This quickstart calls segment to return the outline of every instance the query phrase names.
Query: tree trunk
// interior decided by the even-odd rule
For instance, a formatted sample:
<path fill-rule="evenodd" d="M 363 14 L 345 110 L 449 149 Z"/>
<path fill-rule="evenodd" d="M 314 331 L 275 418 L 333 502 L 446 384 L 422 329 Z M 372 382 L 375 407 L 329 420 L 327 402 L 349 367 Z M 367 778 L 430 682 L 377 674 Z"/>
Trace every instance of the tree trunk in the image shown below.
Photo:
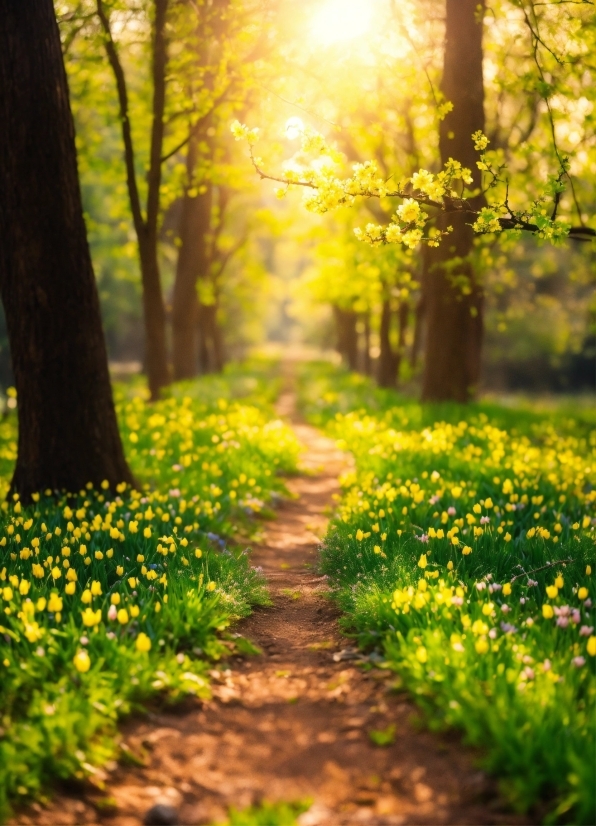
<path fill-rule="evenodd" d="M 6 314 L 18 400 L 18 456 L 11 487 L 27 503 L 32 493 L 48 489 L 78 492 L 88 481 L 97 486 L 106 479 L 113 489 L 118 483 L 134 481 L 124 457 L 114 409 L 98 297 L 86 235 L 77 170 L 74 131 L 60 41 L 52 0 L 0 0 L 0 191 L 0 290 Z"/>
<path fill-rule="evenodd" d="M 479 381 L 482 332 L 483 295 L 470 259 L 475 235 L 464 215 L 439 215 L 437 224 L 441 230 L 452 224 L 454 230 L 438 247 L 429 251 L 428 288 L 426 298 L 427 334 L 422 398 L 433 401 L 454 400 L 464 402 L 473 397 Z M 453 158 L 472 171 L 474 189 L 480 186 L 480 175 L 476 166 L 477 154 L 473 148 L 472 133 L 484 129 L 484 94 L 482 64 L 482 39 L 484 0 L 446 0 L 446 26 L 443 79 L 441 88 L 446 99 L 453 103 L 453 109 L 440 124 L 440 151 L 443 164 Z M 474 200 L 477 207 L 483 204 L 480 196 Z"/>
<path fill-rule="evenodd" d="M 154 0 L 154 14 L 152 38 L 152 70 L 153 90 L 150 159 L 147 181 L 146 217 L 143 213 L 137 182 L 135 154 L 129 111 L 127 83 L 116 45 L 112 35 L 109 13 L 105 9 L 103 0 L 96 0 L 98 18 L 104 33 L 104 47 L 115 79 L 118 98 L 130 206 L 138 242 L 142 283 L 146 349 L 145 357 L 149 388 L 152 401 L 159 397 L 161 388 L 170 384 L 170 374 L 167 357 L 166 330 L 166 315 L 162 292 L 158 254 L 158 230 L 164 121 L 167 54 L 166 21 L 169 0 Z"/>
<path fill-rule="evenodd" d="M 379 335 L 380 339 L 380 351 L 378 367 L 377 380 L 378 385 L 383 388 L 394 388 L 396 385 L 396 358 L 392 348 L 390 339 L 392 314 L 390 300 L 385 298 L 382 304 Z"/>
<path fill-rule="evenodd" d="M 172 302 L 172 348 L 174 379 L 187 379 L 195 376 L 199 365 L 197 336 L 199 320 L 199 310 L 196 287 L 198 278 L 207 274 L 207 237 L 210 227 L 212 199 L 212 186 L 208 184 L 206 192 L 193 196 L 185 194 L 183 202 L 180 229 L 180 244 Z"/>
<path fill-rule="evenodd" d="M 366 376 L 370 376 L 372 372 L 371 353 L 370 354 L 371 344 L 370 312 L 368 311 L 364 314 L 363 323 L 364 328 L 363 335 L 363 347 L 362 358 L 363 372 Z"/>
<path fill-rule="evenodd" d="M 357 321 L 357 313 L 352 310 L 346 310 L 334 304 L 334 314 L 336 322 L 337 338 L 337 349 L 341 356 L 344 363 L 349 369 L 353 371 L 357 370 L 358 362 L 358 344 Z"/>
<path fill-rule="evenodd" d="M 201 373 L 221 372 L 224 364 L 223 339 L 217 319 L 218 303 L 208 304 L 199 303 L 199 364 Z"/>
<path fill-rule="evenodd" d="M 395 357 L 395 367 L 394 371 L 395 379 L 395 386 L 399 385 L 399 377 L 401 362 L 405 351 L 406 343 L 406 335 L 409 319 L 409 303 L 406 301 L 402 301 L 399 306 L 398 313 L 398 345 Z"/>

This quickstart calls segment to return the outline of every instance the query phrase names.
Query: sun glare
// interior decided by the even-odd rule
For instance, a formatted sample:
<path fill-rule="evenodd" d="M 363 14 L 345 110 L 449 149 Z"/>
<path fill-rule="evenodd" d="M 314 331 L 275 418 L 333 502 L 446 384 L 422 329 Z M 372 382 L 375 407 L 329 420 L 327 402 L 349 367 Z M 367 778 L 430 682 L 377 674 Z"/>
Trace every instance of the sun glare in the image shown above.
<path fill-rule="evenodd" d="M 316 14 L 312 22 L 311 33 L 313 39 L 322 45 L 327 46 L 361 36 L 369 31 L 373 17 L 372 0 L 328 0 Z"/>

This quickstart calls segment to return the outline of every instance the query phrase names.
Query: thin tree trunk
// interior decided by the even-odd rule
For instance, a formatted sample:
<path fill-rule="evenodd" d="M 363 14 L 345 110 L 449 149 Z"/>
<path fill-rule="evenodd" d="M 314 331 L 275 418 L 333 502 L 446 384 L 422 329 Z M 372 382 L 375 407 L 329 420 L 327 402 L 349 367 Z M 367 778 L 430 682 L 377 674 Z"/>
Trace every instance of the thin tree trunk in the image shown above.
<path fill-rule="evenodd" d="M 394 366 L 395 386 L 397 387 L 399 383 L 399 376 L 401 363 L 406 347 L 406 335 L 409 319 L 409 303 L 406 301 L 402 301 L 399 306 L 398 313 L 398 345 L 394 360 L 395 368 Z"/>
<path fill-rule="evenodd" d="M 104 6 L 103 0 L 96 0 L 98 17 L 104 33 L 104 47 L 115 79 L 118 97 L 130 207 L 138 241 L 143 293 L 146 352 L 145 356 L 150 393 L 153 400 L 159 397 L 160 389 L 170 383 L 166 339 L 166 315 L 162 292 L 158 254 L 158 233 L 165 102 L 165 77 L 167 61 L 166 18 L 169 0 L 154 0 L 154 11 L 152 53 L 152 69 L 153 91 L 151 139 L 146 210 L 146 216 L 143 215 L 136 177 L 135 154 L 130 121 L 127 86 L 124 72 L 112 34 L 109 15 Z"/>
<path fill-rule="evenodd" d="M 470 259 L 475 236 L 463 215 L 440 215 L 436 224 L 442 229 L 452 224 L 454 230 L 438 247 L 429 252 L 428 288 L 426 298 L 427 334 L 422 396 L 424 400 L 453 400 L 464 402 L 473 397 L 479 381 L 483 322 L 483 295 Z M 473 172 L 473 189 L 479 186 L 480 178 L 471 136 L 473 132 L 484 129 L 484 93 L 482 63 L 482 39 L 484 0 L 446 0 L 446 30 L 442 90 L 447 100 L 453 102 L 453 109 L 442 122 L 440 128 L 440 151 L 443 164 L 453 157 Z M 480 206 L 483 200 L 476 198 L 476 206 Z"/>
<path fill-rule="evenodd" d="M 6 314 L 18 400 L 18 456 L 11 487 L 26 503 L 34 492 L 50 489 L 77 492 L 89 482 L 97 486 L 105 479 L 113 489 L 119 482 L 134 482 L 123 452 L 114 409 L 98 297 L 86 235 L 77 170 L 74 131 L 60 41 L 52 0 L 0 0 L 0 192 L 0 289 Z"/>
<path fill-rule="evenodd" d="M 372 372 L 372 366 L 370 348 L 371 350 L 371 336 L 370 315 L 370 311 L 368 311 L 364 314 L 363 325 L 364 323 L 363 342 L 363 351 L 362 355 L 363 371 L 366 376 L 370 376 Z"/>
<path fill-rule="evenodd" d="M 207 236 L 210 228 L 212 199 L 212 186 L 208 184 L 206 192 L 193 196 L 186 193 L 183 200 L 180 230 L 180 244 L 172 301 L 172 347 L 174 378 L 179 379 L 191 378 L 197 374 L 198 364 L 198 341 L 199 309 L 197 295 L 197 279 L 206 274 L 208 268 L 207 253 Z"/>
<path fill-rule="evenodd" d="M 391 333 L 392 312 L 389 298 L 384 298 L 382 305 L 379 334 L 380 340 L 380 352 L 378 365 L 377 382 L 380 387 L 385 388 L 392 388 L 396 386 L 395 362 L 395 355 L 392 348 L 390 339 Z"/>
<path fill-rule="evenodd" d="M 213 343 L 214 371 L 220 373 L 223 371 L 226 361 L 226 355 L 225 346 L 222 328 L 218 320 L 218 314 L 219 306 L 217 302 L 214 306 L 213 325 L 212 339 Z"/>
<path fill-rule="evenodd" d="M 357 315 L 353 310 L 345 310 L 337 305 L 333 305 L 333 309 L 336 326 L 336 348 L 346 366 L 351 370 L 357 370 L 358 354 Z"/>

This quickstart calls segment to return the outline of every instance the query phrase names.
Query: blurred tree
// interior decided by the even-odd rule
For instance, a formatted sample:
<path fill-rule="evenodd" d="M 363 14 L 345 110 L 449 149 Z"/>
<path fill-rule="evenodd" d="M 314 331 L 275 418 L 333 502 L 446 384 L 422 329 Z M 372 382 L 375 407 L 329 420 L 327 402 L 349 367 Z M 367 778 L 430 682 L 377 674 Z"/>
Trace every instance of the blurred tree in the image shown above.
<path fill-rule="evenodd" d="M 3 194 L 0 204 L 0 288 L 7 321 L 18 400 L 19 429 L 17 462 L 10 489 L 25 501 L 46 488 L 77 491 L 90 482 L 98 487 L 105 479 L 113 490 L 119 482 L 132 482 L 119 435 L 113 403 L 97 292 L 86 236 L 77 171 L 74 131 L 58 28 L 51 0 L 31 0 L 27 3 L 0 0 L 0 118 L 0 184 Z"/>
<path fill-rule="evenodd" d="M 160 389 L 170 382 L 166 343 L 166 314 L 162 291 L 158 253 L 158 229 L 160 213 L 160 191 L 162 175 L 162 157 L 165 126 L 164 119 L 166 92 L 167 50 L 166 26 L 169 0 L 154 0 L 149 18 L 151 23 L 151 67 L 152 81 L 151 138 L 148 166 L 145 211 L 142 206 L 138 183 L 126 77 L 112 30 L 111 7 L 102 0 L 96 0 L 96 9 L 103 33 L 103 45 L 116 82 L 130 207 L 138 242 L 142 281 L 145 330 L 145 357 L 149 388 L 152 400 L 159 397 Z"/>

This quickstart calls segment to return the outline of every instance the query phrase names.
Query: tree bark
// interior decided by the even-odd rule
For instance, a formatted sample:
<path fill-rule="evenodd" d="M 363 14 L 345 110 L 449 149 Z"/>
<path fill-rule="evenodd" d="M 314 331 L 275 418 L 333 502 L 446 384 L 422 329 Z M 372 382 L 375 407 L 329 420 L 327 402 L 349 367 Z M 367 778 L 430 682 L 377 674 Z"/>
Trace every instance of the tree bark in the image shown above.
<path fill-rule="evenodd" d="M 466 402 L 474 396 L 480 377 L 480 361 L 483 327 L 483 293 L 470 260 L 475 236 L 464 215 L 439 215 L 437 225 L 441 230 L 453 225 L 453 232 L 436 248 L 429 251 L 426 297 L 427 334 L 422 398 L 428 401 L 452 400 Z M 440 153 L 443 164 L 453 158 L 472 171 L 474 188 L 480 187 L 480 174 L 476 166 L 477 154 L 473 148 L 472 133 L 485 128 L 482 39 L 484 0 L 446 0 L 446 27 L 442 91 L 446 99 L 453 103 L 453 109 L 440 124 Z M 473 200 L 476 207 L 481 207 L 484 199 L 480 196 Z"/>
<path fill-rule="evenodd" d="M 166 19 L 169 0 L 154 0 L 154 10 L 152 53 L 152 72 L 153 88 L 152 121 L 146 212 L 144 217 L 138 189 L 135 165 L 135 153 L 131 130 L 126 79 L 117 48 L 112 36 L 110 21 L 102 0 L 97 0 L 97 14 L 105 36 L 104 43 L 107 57 L 115 79 L 118 97 L 130 207 L 138 241 L 142 283 L 145 332 L 145 359 L 151 400 L 158 399 L 161 388 L 170 383 L 166 338 L 166 315 L 162 292 L 158 254 L 158 228 L 164 124 L 166 69 L 167 62 Z"/>
<path fill-rule="evenodd" d="M 59 35 L 52 0 L 0 0 L 0 191 L 0 289 L 6 315 L 18 400 L 18 457 L 10 489 L 28 503 L 32 493 L 47 489 L 77 492 L 89 482 L 97 486 L 105 479 L 113 489 L 119 482 L 134 482 L 123 452 L 114 409 L 98 297 L 86 235 L 77 170 L 74 129 Z"/>

